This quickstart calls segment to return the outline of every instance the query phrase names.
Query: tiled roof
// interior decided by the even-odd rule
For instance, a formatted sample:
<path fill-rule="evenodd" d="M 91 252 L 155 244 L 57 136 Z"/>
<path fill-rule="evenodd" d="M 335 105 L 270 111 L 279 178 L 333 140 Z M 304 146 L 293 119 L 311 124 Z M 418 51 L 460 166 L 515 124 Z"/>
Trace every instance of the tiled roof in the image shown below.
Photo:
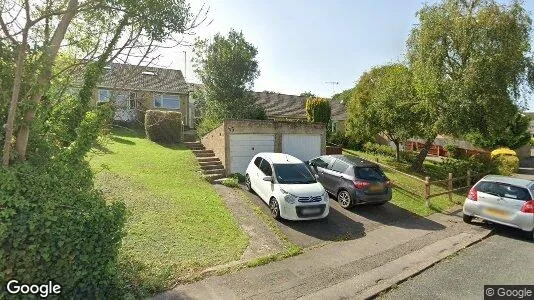
<path fill-rule="evenodd" d="M 439 146 L 445 147 L 447 145 L 451 144 L 457 147 L 458 148 L 469 150 L 474 150 L 483 152 L 487 152 L 487 150 L 482 148 L 477 147 L 473 145 L 467 141 L 445 136 L 439 136 L 434 140 L 433 144 Z M 421 143 L 425 143 L 425 139 L 412 138 L 414 139 L 408 139 L 408 141 Z"/>
<path fill-rule="evenodd" d="M 111 88 L 129 90 L 134 90 L 158 92 L 187 94 L 189 90 L 188 86 L 180 70 L 152 67 L 148 67 L 125 64 L 112 63 L 104 70 L 106 71 L 98 87 L 103 88 Z"/>
<path fill-rule="evenodd" d="M 307 97 L 303 96 L 289 95 L 272 92 L 255 92 L 257 103 L 264 108 L 268 117 L 283 118 L 306 118 L 306 114 L 305 105 Z M 332 111 L 332 119 L 337 120 L 346 120 L 346 110 L 343 104 L 335 100 L 329 99 Z"/>

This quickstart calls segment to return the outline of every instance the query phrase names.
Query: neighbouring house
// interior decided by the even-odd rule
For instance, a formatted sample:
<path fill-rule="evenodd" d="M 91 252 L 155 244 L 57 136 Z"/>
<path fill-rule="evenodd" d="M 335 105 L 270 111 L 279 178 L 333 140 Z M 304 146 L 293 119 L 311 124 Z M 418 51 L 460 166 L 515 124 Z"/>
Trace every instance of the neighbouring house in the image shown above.
<path fill-rule="evenodd" d="M 255 92 L 257 103 L 265 109 L 268 118 L 276 120 L 305 120 L 307 119 L 305 107 L 307 97 L 304 96 L 290 95 L 266 91 L 261 92 Z M 345 106 L 338 101 L 331 99 L 326 99 L 330 102 L 331 108 L 332 129 L 335 130 L 344 131 L 345 127 L 345 122 L 347 117 Z"/>
<path fill-rule="evenodd" d="M 185 126 L 189 126 L 193 125 L 190 116 L 189 100 L 190 88 L 186 82 L 181 71 L 167 68 L 147 67 L 128 64 L 111 63 L 105 69 L 105 73 L 102 79 L 97 86 L 94 99 L 96 104 L 104 102 L 113 101 L 115 109 L 115 120 L 128 122 L 141 121 L 144 116 L 144 111 L 151 109 L 167 110 L 178 111 L 182 113 L 182 121 Z"/>
<path fill-rule="evenodd" d="M 448 156 L 450 155 L 446 149 L 445 149 L 447 145 L 451 145 L 455 146 L 459 154 L 466 157 L 469 157 L 473 155 L 480 155 L 489 156 L 489 151 L 485 149 L 477 147 L 466 141 L 444 136 L 438 136 L 435 140 L 428 153 L 429 155 L 438 156 Z M 408 139 L 404 145 L 404 149 L 408 151 L 415 151 L 419 152 L 423 148 L 426 140 L 414 138 L 412 139 Z"/>
<path fill-rule="evenodd" d="M 267 91 L 253 93 L 257 101 L 257 104 L 263 107 L 268 118 L 273 120 L 290 121 L 306 121 L 307 119 L 305 107 L 307 97 L 304 96 L 290 95 Z M 333 131 L 345 131 L 345 122 L 347 118 L 346 110 L 343 104 L 336 100 L 329 99 L 331 106 L 331 116 L 332 122 L 330 126 Z M 192 90 L 196 91 L 202 88 L 202 84 L 190 84 Z M 197 118 L 196 114 L 193 118 Z"/>
<path fill-rule="evenodd" d="M 312 123 L 272 120 L 225 120 L 221 125 L 204 136 L 201 140 L 202 144 L 206 149 L 210 149 L 221 162 L 228 174 L 239 173 L 244 174 L 247 166 L 253 156 L 261 152 L 280 152 L 292 155 L 304 161 L 325 154 L 326 144 L 326 125 L 321 123 Z"/>

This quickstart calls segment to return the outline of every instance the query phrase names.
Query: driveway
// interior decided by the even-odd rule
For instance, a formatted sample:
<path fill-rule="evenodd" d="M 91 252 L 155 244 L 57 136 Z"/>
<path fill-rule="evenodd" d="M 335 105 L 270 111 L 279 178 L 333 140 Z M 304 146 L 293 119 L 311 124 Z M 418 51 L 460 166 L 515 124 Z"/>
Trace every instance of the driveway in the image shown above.
<path fill-rule="evenodd" d="M 518 169 L 518 174 L 514 174 L 514 177 L 516 177 L 534 181 L 534 157 L 529 157 L 520 160 L 519 171 Z"/>
<path fill-rule="evenodd" d="M 394 226 L 409 229 L 441 230 L 445 227 L 438 223 L 416 215 L 408 211 L 389 203 L 379 206 L 368 205 L 356 206 L 348 210 L 342 208 L 335 199 L 331 197 L 330 202 L 330 212 L 328 217 L 323 220 L 301 221 L 293 221 L 283 220 L 275 222 L 285 234 L 291 242 L 305 248 L 319 245 L 326 242 L 358 239 L 363 237 L 368 233 L 385 225 Z M 268 214 L 270 213 L 267 204 L 256 195 L 245 191 L 248 197 Z"/>

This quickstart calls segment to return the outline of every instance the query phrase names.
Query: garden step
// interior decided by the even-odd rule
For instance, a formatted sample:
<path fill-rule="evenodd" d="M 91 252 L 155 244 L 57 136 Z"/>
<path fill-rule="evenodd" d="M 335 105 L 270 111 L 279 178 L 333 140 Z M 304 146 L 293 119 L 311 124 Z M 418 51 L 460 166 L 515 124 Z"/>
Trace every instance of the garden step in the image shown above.
<path fill-rule="evenodd" d="M 224 168 L 217 168 L 219 169 L 202 170 L 202 173 L 206 175 L 209 174 L 223 174 L 223 176 L 225 172 Z"/>
<path fill-rule="evenodd" d="M 199 153 L 194 153 L 197 158 L 216 158 L 218 159 L 214 154 L 213 152 L 209 153 L 211 152 L 197 152 Z M 196 150 L 199 151 L 206 151 L 204 150 Z"/>
<path fill-rule="evenodd" d="M 188 149 L 193 150 L 206 150 L 204 146 L 188 146 L 187 145 Z"/>
<path fill-rule="evenodd" d="M 224 169 L 224 167 L 220 162 L 216 164 L 206 165 L 201 165 L 201 170 L 209 170 L 220 169 Z"/>
<path fill-rule="evenodd" d="M 218 179 L 221 179 L 225 177 L 225 175 L 223 174 L 210 174 L 206 175 L 203 175 L 203 176 L 208 182 L 212 182 Z"/>
<path fill-rule="evenodd" d="M 200 161 L 198 162 L 201 167 L 204 166 L 223 165 L 222 164 L 217 158 L 217 160 L 207 161 Z"/>
<path fill-rule="evenodd" d="M 208 156 L 206 157 L 197 157 L 198 162 L 202 165 L 202 163 L 215 162 L 220 162 L 219 158 L 214 156 Z"/>
<path fill-rule="evenodd" d="M 207 150 L 205 149 L 203 150 L 192 150 L 194 154 L 213 154 L 215 153 L 211 150 Z"/>

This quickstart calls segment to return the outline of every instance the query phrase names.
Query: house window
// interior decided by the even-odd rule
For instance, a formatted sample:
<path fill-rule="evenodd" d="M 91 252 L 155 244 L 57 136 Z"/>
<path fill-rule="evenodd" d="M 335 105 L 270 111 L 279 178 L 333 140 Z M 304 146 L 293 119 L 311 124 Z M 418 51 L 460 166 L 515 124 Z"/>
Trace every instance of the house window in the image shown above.
<path fill-rule="evenodd" d="M 98 102 L 108 102 L 110 100 L 111 94 L 110 90 L 102 89 L 99 90 L 99 95 Z"/>
<path fill-rule="evenodd" d="M 154 102 L 154 107 L 157 108 L 171 109 L 176 110 L 180 109 L 180 97 L 177 95 L 159 95 L 155 97 Z"/>

